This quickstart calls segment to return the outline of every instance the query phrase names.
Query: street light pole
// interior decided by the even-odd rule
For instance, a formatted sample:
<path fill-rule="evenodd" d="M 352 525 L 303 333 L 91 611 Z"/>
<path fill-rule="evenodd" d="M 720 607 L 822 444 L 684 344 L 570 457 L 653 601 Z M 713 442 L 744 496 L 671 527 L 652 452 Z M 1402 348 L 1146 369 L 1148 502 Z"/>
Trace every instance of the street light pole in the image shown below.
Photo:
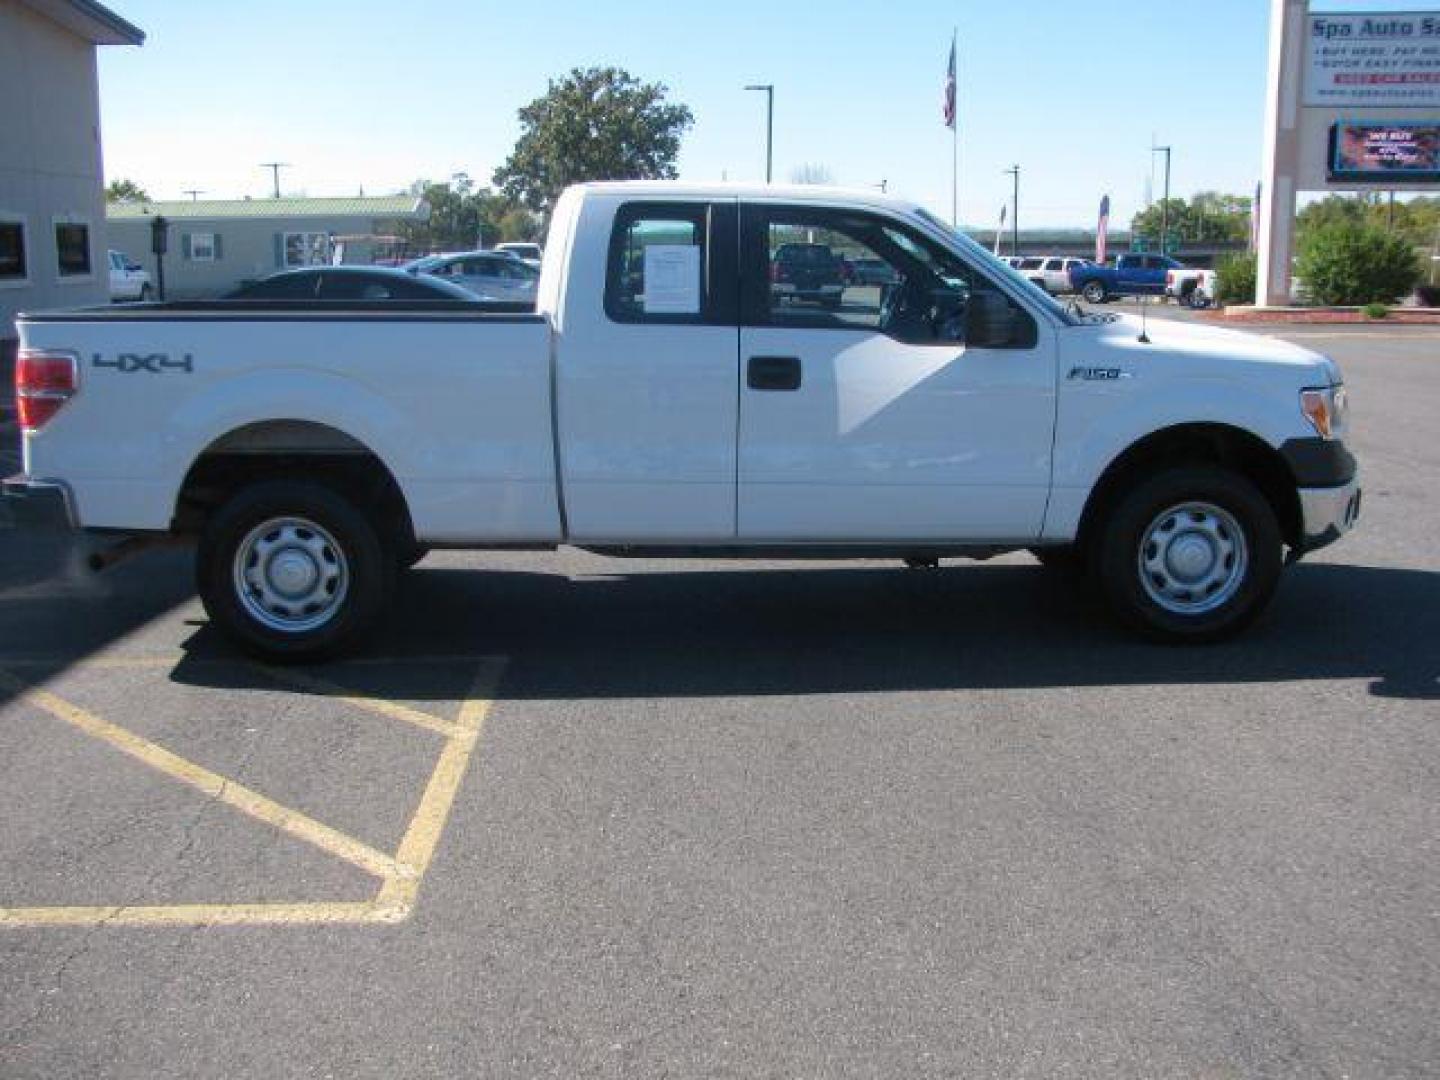
<path fill-rule="evenodd" d="M 773 157 L 773 114 L 774 84 L 752 84 L 745 87 L 746 91 L 764 91 L 767 97 L 766 148 L 766 184 L 772 183 Z"/>
<path fill-rule="evenodd" d="M 280 199 L 279 171 L 282 168 L 289 167 L 289 163 L 279 162 L 268 162 L 266 163 L 261 163 L 261 167 L 271 169 L 273 180 L 273 198 Z"/>
<path fill-rule="evenodd" d="M 1020 166 L 1016 164 L 1003 171 L 1012 176 L 1013 184 L 1012 207 L 1012 255 L 1018 255 L 1019 230 L 1018 225 L 1018 186 L 1020 171 Z"/>
<path fill-rule="evenodd" d="M 1165 156 L 1164 185 L 1162 200 L 1162 232 L 1160 240 L 1160 253 L 1163 255 L 1167 254 L 1168 230 L 1168 221 L 1172 147 L 1168 145 L 1164 146 L 1158 146 L 1152 145 L 1152 162 L 1154 153 L 1163 152 Z"/>

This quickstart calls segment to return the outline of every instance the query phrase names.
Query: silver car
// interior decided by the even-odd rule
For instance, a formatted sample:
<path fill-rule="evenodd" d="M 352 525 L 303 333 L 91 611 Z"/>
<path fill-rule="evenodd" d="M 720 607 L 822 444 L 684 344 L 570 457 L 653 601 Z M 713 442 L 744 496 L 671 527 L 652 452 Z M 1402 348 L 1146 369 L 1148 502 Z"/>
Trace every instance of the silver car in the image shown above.
<path fill-rule="evenodd" d="M 404 267 L 408 272 L 441 278 L 468 290 L 485 300 L 531 302 L 535 300 L 539 271 L 513 255 L 488 251 L 477 251 L 431 256 L 415 260 Z"/>

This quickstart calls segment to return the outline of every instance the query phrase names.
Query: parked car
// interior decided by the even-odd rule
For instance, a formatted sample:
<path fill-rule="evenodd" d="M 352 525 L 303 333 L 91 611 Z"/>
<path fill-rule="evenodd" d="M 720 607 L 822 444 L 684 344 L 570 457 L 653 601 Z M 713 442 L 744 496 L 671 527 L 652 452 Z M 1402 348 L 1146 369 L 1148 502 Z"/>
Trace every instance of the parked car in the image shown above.
<path fill-rule="evenodd" d="M 539 277 L 538 269 L 512 254 L 489 251 L 473 251 L 429 256 L 409 262 L 403 269 L 413 274 L 436 278 L 464 287 L 482 299 L 508 301 L 533 302 Z"/>
<path fill-rule="evenodd" d="M 785 243 L 775 251 L 771 264 L 771 292 L 789 301 L 808 301 L 832 308 L 840 306 L 845 285 L 840 260 L 828 245 L 807 243 Z"/>
<path fill-rule="evenodd" d="M 309 267 L 282 271 L 258 281 L 243 285 L 224 296 L 225 300 L 268 301 L 337 300 L 360 301 L 396 300 L 478 300 L 475 294 L 457 285 L 441 280 L 415 276 L 399 269 L 370 266 L 342 266 Z"/>
<path fill-rule="evenodd" d="M 539 244 L 528 242 L 506 242 L 495 245 L 494 250 L 512 255 L 533 266 L 538 269 L 542 262 L 543 250 Z"/>
<path fill-rule="evenodd" d="M 1215 286 L 1216 274 L 1214 270 L 1193 268 L 1169 269 L 1166 274 L 1165 295 L 1176 300 L 1183 306 L 1199 309 L 1208 308 L 1214 304 L 1216 295 Z"/>
<path fill-rule="evenodd" d="M 1044 258 L 1039 269 L 1039 282 L 1051 295 L 1071 292 L 1070 270 L 1083 264 L 1087 261 L 1078 257 L 1049 256 Z"/>
<path fill-rule="evenodd" d="M 114 250 L 108 250 L 108 259 L 110 298 L 114 302 L 146 302 L 153 299 L 154 293 L 148 272 L 122 252 Z"/>
<path fill-rule="evenodd" d="M 1103 265 L 1088 261 L 1071 268 L 1069 275 L 1072 289 L 1090 303 L 1100 303 L 1114 296 L 1159 295 L 1164 292 L 1167 271 L 1185 269 L 1183 264 L 1172 258 L 1160 255 L 1127 253 L 1118 256 L 1111 263 Z"/>
<path fill-rule="evenodd" d="M 1083 316 L 1017 278 L 977 245 L 915 205 L 875 192 L 810 191 L 787 200 L 773 189 L 646 182 L 572 186 L 554 205 L 544 289 L 533 312 L 442 302 L 413 317 L 391 317 L 384 303 L 288 318 L 221 304 L 225 319 L 209 321 L 196 303 L 42 313 L 18 319 L 17 401 L 27 474 L 3 484 L 12 521 L 62 514 L 81 527 L 130 536 L 123 550 L 195 538 L 198 590 L 213 625 L 250 652 L 293 661 L 343 651 L 379 620 L 403 568 L 429 545 L 480 548 L 575 546 L 616 557 L 885 557 L 913 564 L 1032 548 L 1045 561 L 1085 566 L 1117 619 L 1145 636 L 1190 643 L 1235 635 L 1266 608 L 1286 564 L 1341 537 L 1359 518 L 1361 495 L 1340 371 L 1333 360 L 1289 342 L 1194 323 Z M 836 231 L 889 263 L 900 280 L 881 302 L 842 325 L 780 303 L 764 277 L 775 227 Z M 774 261 L 779 268 L 834 262 L 807 245 Z M 953 609 L 959 633 L 983 632 L 983 613 Z"/>

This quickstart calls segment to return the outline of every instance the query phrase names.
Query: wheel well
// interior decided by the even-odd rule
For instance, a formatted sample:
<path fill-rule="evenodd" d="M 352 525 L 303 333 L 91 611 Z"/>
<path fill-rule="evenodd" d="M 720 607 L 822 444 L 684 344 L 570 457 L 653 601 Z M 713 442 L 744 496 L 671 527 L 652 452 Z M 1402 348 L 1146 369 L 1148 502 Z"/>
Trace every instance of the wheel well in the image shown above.
<path fill-rule="evenodd" d="M 338 429 L 308 421 L 276 420 L 247 425 L 230 432 L 211 443 L 189 468 L 177 497 L 172 527 L 176 533 L 191 534 L 201 532 L 209 516 L 243 486 L 271 479 L 306 479 L 331 487 L 361 509 L 376 514 L 377 522 L 400 540 L 414 543 L 414 529 L 404 496 L 392 473 L 380 458 L 364 444 Z"/>
<path fill-rule="evenodd" d="M 1125 450 L 1107 468 L 1091 492 L 1082 515 L 1076 543 L 1086 547 L 1112 507 L 1141 478 L 1160 468 L 1189 464 L 1221 465 L 1247 477 L 1262 492 L 1274 511 L 1285 542 L 1292 547 L 1299 544 L 1303 527 L 1296 481 L 1290 467 L 1278 451 L 1250 432 L 1223 424 L 1199 423 L 1174 426 L 1148 435 Z"/>

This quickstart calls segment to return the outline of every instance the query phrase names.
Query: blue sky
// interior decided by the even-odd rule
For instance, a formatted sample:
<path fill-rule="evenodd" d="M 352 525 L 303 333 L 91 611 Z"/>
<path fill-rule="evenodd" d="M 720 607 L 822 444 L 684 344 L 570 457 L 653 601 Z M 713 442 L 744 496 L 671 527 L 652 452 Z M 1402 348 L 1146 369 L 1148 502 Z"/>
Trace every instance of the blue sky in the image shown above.
<path fill-rule="evenodd" d="M 879 184 L 949 215 L 951 142 L 939 111 L 951 27 L 960 32 L 960 208 L 966 224 L 991 225 L 1011 189 L 1004 167 L 1021 164 L 1021 226 L 1091 224 L 1100 195 L 1109 192 L 1120 224 L 1145 203 L 1152 139 L 1174 146 L 1172 191 L 1253 191 L 1260 164 L 1268 0 L 1014 0 L 762 3 L 749 0 L 547 0 L 543 3 L 412 0 L 404 4 L 366 0 L 113 0 L 112 7 L 148 33 L 145 47 L 101 49 L 100 78 L 107 177 L 131 177 L 160 199 L 195 187 L 213 198 L 269 194 L 267 160 L 291 161 L 281 180 L 286 194 L 379 194 L 462 170 L 487 183 L 518 135 L 515 109 L 545 90 L 547 79 L 577 66 L 617 64 L 648 81 L 661 81 L 696 114 L 678 164 L 686 180 L 764 179 L 764 96 L 741 89 L 752 81 L 776 83 L 775 175 L 781 181 L 802 164 L 823 165 L 838 184 Z M 1394 10 L 1425 6 L 1394 0 L 1315 3 L 1315 10 Z"/>

